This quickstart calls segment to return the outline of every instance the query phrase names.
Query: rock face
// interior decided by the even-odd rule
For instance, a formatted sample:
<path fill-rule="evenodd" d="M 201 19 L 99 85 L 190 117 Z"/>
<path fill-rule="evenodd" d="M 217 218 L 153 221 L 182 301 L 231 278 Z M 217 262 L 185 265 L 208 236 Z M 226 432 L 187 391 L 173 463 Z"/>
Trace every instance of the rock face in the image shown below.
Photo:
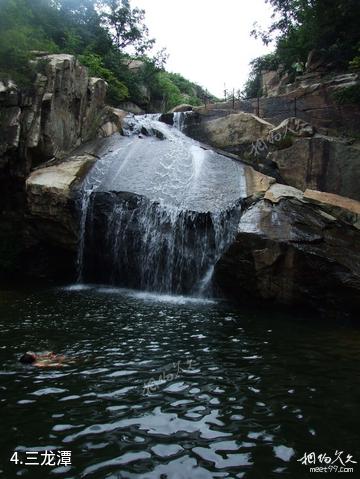
<path fill-rule="evenodd" d="M 105 82 L 101 79 L 88 77 L 87 69 L 81 65 L 70 55 L 50 55 L 41 61 L 49 62 L 45 66 L 45 76 L 39 76 L 37 83 L 37 92 L 39 107 L 38 115 L 41 119 L 43 125 L 33 128 L 29 134 L 32 148 L 37 148 L 36 155 L 41 155 L 45 160 L 55 156 L 63 156 L 69 152 L 81 143 L 94 136 L 93 130 L 97 120 L 96 117 L 104 105 L 106 90 Z"/>
<path fill-rule="evenodd" d="M 353 103 L 340 103 L 335 96 L 351 87 L 360 88 L 360 81 L 357 73 L 333 75 L 330 79 L 317 74 L 308 74 L 301 76 L 293 83 L 280 80 L 277 89 L 273 87 L 271 91 L 267 91 L 268 96 L 258 100 L 251 100 L 251 109 L 245 111 L 251 111 L 273 123 L 278 123 L 290 116 L 296 116 L 315 126 L 320 132 L 335 135 L 340 133 L 349 135 L 360 133 L 359 121 L 360 117 L 360 110 L 358 105 Z"/>
<path fill-rule="evenodd" d="M 324 191 L 360 200 L 359 180 L 360 176 L 360 145 L 352 145 L 343 139 L 327 137 L 322 135 L 316 135 L 311 138 L 302 138 L 294 139 L 293 143 L 289 148 L 274 150 L 271 154 L 271 160 L 276 164 L 282 180 L 286 183 L 304 191 L 306 188 Z"/>
<path fill-rule="evenodd" d="M 271 186 L 265 193 L 264 198 L 275 204 L 279 203 L 283 199 L 290 198 L 294 198 L 302 201 L 304 195 L 301 191 L 295 188 L 289 186 L 276 183 Z"/>
<path fill-rule="evenodd" d="M 99 137 L 109 137 L 115 133 L 123 131 L 123 122 L 124 118 L 128 115 L 128 112 L 126 111 L 108 106 L 106 106 L 103 110 L 102 114 L 102 118 L 101 125 L 97 133 Z"/>
<path fill-rule="evenodd" d="M 314 127 L 305 121 L 295 117 L 291 117 L 284 120 L 275 128 L 268 133 L 273 136 L 279 134 L 281 135 L 290 134 L 297 137 L 311 137 L 314 135 L 315 131 Z"/>
<path fill-rule="evenodd" d="M 64 248 L 71 253 L 74 246 L 73 227 L 65 209 L 59 207 L 66 203 L 67 199 L 54 196 L 57 186 L 50 190 L 43 184 L 41 191 L 39 184 L 32 182 L 41 175 L 38 171 L 28 181 L 28 193 L 34 202 L 30 201 L 29 228 L 24 220 L 27 204 L 25 181 L 34 168 L 51 160 L 65 159 L 75 149 L 89 140 L 110 135 L 116 131 L 121 131 L 124 112 L 105 106 L 106 82 L 101 79 L 89 77 L 88 71 L 71 55 L 50 55 L 42 54 L 36 62 L 37 76 L 31 88 L 21 89 L 11 82 L 0 82 L 0 231 L 10 231 L 16 229 L 17 246 L 16 252 L 21 251 L 22 256 L 18 259 L 19 270 L 41 269 L 40 264 L 46 258 L 63 258 L 60 248 Z M 12 235 L 7 234 L 1 241 L 11 246 L 13 242 Z M 50 243 L 55 249 L 48 256 L 45 250 L 49 249 Z M 31 267 L 27 262 L 30 257 L 34 258 L 34 263 Z M 65 252 L 64 263 L 70 264 L 68 258 Z M 2 257 L 0 248 L 0 276 L 1 272 Z M 53 268 L 60 268 L 57 262 Z M 48 176 L 51 169 L 47 169 Z"/>
<path fill-rule="evenodd" d="M 330 315 L 357 315 L 360 311 L 360 232 L 357 228 L 346 224 L 339 217 L 339 211 L 344 209 L 338 205 L 337 219 L 324 209 L 325 198 L 317 201 L 317 207 L 302 200 L 302 192 L 288 191 L 281 185 L 273 185 L 264 198 L 250 206 L 242 216 L 235 241 L 216 265 L 215 278 L 222 291 L 240 301 L 259 299 L 279 304 L 297 306 L 309 306 Z M 307 193 L 308 199 L 314 202 L 314 198 L 321 196 L 318 192 Z M 354 202 L 358 210 L 360 203 Z"/>
<path fill-rule="evenodd" d="M 113 112 L 105 108 L 106 83 L 102 79 L 89 77 L 87 69 L 80 64 L 72 55 L 61 54 L 42 56 L 38 74 L 32 92 L 20 91 L 13 83 L 0 85 L 0 121 L 1 125 L 0 152 L 0 164 L 7 168 L 11 175 L 21 178 L 25 178 L 33 167 L 54 157 L 60 158 L 64 157 L 82 143 L 97 136 L 99 132 L 104 135 L 103 124 L 114 123 L 111 130 L 118 128 L 117 121 L 113 122 Z M 109 131 L 108 125 L 104 130 Z"/>
<path fill-rule="evenodd" d="M 261 78 L 261 86 L 262 94 L 265 96 L 270 96 L 274 95 L 278 88 L 280 83 L 281 79 L 279 72 L 277 71 L 269 70 L 271 71 L 266 71 L 262 73 Z"/>
<path fill-rule="evenodd" d="M 360 108 L 357 102 L 341 102 L 335 97 L 351 88 L 360 88 L 360 82 L 359 75 L 355 73 L 334 75 L 331 79 L 315 75 L 304 75 L 292 83 L 288 82 L 286 76 L 282 78 L 276 90 L 265 91 L 266 96 L 251 99 L 231 101 L 208 104 L 204 107 L 195 107 L 193 111 L 197 114 L 192 125 L 195 136 L 200 125 L 208 121 L 241 111 L 254 114 L 271 123 L 277 125 L 287 118 L 294 117 L 300 118 L 317 129 L 319 133 L 337 136 L 345 135 L 349 136 L 353 135 L 357 136 L 360 132 Z M 192 131 L 188 132 L 192 137 Z M 275 77 L 271 77 L 274 82 Z"/>
<path fill-rule="evenodd" d="M 246 166 L 245 169 L 246 187 L 248 199 L 250 197 L 252 201 L 264 195 L 275 182 L 275 179 L 259 172 L 255 170 L 250 166 Z"/>
<path fill-rule="evenodd" d="M 54 279 L 62 279 L 68 281 L 74 278 L 76 271 L 77 248 L 79 239 L 80 221 L 74 193 L 77 185 L 94 163 L 95 157 L 88 155 L 74 156 L 60 162 L 35 170 L 26 181 L 27 209 L 24 231 L 22 262 L 21 266 L 25 273 L 32 276 Z"/>

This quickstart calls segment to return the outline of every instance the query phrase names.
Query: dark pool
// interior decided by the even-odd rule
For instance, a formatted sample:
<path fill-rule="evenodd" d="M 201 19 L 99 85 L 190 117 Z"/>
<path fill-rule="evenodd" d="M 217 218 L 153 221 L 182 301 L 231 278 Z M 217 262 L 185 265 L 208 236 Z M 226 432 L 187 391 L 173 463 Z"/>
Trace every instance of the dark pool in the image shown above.
<path fill-rule="evenodd" d="M 360 330 L 356 325 L 335 323 L 310 317 L 293 318 L 288 314 L 244 309 L 217 302 L 190 300 L 180 297 L 160 296 L 108 288 L 82 287 L 13 290 L 0 290 L 0 367 L 1 443 L 0 476 L 34 478 L 52 477 L 67 478 L 259 478 L 284 477 L 295 478 L 318 477 L 300 460 L 307 453 L 325 454 L 339 466 L 351 456 L 345 466 L 355 470 L 344 477 L 360 477 L 360 444 Z M 52 350 L 78 359 L 74 364 L 55 369 L 42 369 L 18 364 L 18 356 L 26 350 Z M 54 453 L 48 465 L 35 465 L 47 459 L 45 451 Z M 71 451 L 71 466 L 67 461 L 62 451 Z M 325 466 L 317 456 L 315 466 Z M 9 460 L 17 457 L 17 464 Z"/>

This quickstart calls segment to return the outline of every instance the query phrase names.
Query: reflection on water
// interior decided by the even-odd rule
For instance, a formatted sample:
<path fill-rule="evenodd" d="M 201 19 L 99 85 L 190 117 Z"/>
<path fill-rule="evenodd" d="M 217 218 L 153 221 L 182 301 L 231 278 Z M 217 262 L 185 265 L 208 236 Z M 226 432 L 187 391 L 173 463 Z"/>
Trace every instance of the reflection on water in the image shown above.
<path fill-rule="evenodd" d="M 309 470 L 297 461 L 306 451 L 333 453 L 337 449 L 351 454 L 359 461 L 359 383 L 360 331 L 351 325 L 327 324 L 308 318 L 301 321 L 281 315 L 244 311 L 210 300 L 144 293 L 110 288 L 78 285 L 37 292 L 2 292 L 0 304 L 1 344 L 0 348 L 1 451 L 0 468 L 5 477 L 122 478 L 264 478 L 284 475 L 293 478 L 309 477 Z M 56 467 L 13 465 L 8 461 L 15 451 L 72 450 L 72 465 Z M 22 351 L 29 350 L 51 350 L 77 357 L 77 363 L 58 369 L 40 369 L 22 366 L 17 360 Z"/>

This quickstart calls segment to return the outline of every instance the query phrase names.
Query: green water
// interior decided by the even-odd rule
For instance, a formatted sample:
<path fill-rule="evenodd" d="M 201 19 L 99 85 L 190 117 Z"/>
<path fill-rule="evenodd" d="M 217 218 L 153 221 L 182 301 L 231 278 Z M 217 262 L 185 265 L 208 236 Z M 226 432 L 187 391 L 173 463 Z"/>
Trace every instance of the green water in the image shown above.
<path fill-rule="evenodd" d="M 360 329 L 355 325 L 320 321 L 310 317 L 293 318 L 288 314 L 278 314 L 240 308 L 217 302 L 188 300 L 180 297 L 159 296 L 106 288 L 36 288 L 38 290 L 0 291 L 1 359 L 0 380 L 1 428 L 0 477 L 55 478 L 226 478 L 315 477 L 299 460 L 305 452 L 326 453 L 334 458 L 336 449 L 353 456 L 352 460 L 360 461 L 360 385 Z M 19 364 L 18 357 L 25 350 L 51 350 L 77 358 L 77 362 L 61 369 L 41 369 Z M 33 451 L 39 457 L 43 451 L 71 451 L 71 465 L 41 466 L 10 463 L 10 458 L 16 449 L 20 461 L 25 462 L 25 451 Z M 345 477 L 359 477 L 360 464 L 349 464 L 356 472 Z"/>

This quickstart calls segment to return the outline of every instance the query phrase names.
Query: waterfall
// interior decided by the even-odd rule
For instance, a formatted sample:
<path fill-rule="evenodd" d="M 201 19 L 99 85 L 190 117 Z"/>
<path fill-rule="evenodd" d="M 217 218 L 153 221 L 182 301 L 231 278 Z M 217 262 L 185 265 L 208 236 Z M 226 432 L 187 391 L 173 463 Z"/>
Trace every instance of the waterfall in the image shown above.
<path fill-rule="evenodd" d="M 101 159 L 98 160 L 86 177 L 80 189 L 79 194 L 78 207 L 79 211 L 80 235 L 77 256 L 77 282 L 82 282 L 84 279 L 83 275 L 84 271 L 84 255 L 86 235 L 86 225 L 91 194 L 97 190 L 101 185 L 105 175 L 111 165 L 112 159 L 112 155 L 104 154 Z M 115 151 L 120 153 L 121 147 L 120 145 Z M 113 154 L 114 150 L 110 149 Z"/>
<path fill-rule="evenodd" d="M 184 129 L 184 128 L 186 121 L 187 116 L 192 114 L 192 112 L 176 112 L 174 113 L 173 114 L 173 126 L 177 129 L 182 132 Z"/>
<path fill-rule="evenodd" d="M 181 119 L 175 128 L 158 121 L 158 116 L 146 115 L 142 117 L 130 117 L 126 119 L 125 135 L 116 138 L 111 149 L 100 158 L 84 182 L 82 190 L 81 238 L 79 248 L 79 280 L 113 284 L 152 291 L 173 293 L 204 294 L 208 292 L 215 263 L 235 236 L 241 212 L 241 200 L 247 195 L 243 166 L 210 150 L 203 149 L 200 144 L 181 133 Z"/>

